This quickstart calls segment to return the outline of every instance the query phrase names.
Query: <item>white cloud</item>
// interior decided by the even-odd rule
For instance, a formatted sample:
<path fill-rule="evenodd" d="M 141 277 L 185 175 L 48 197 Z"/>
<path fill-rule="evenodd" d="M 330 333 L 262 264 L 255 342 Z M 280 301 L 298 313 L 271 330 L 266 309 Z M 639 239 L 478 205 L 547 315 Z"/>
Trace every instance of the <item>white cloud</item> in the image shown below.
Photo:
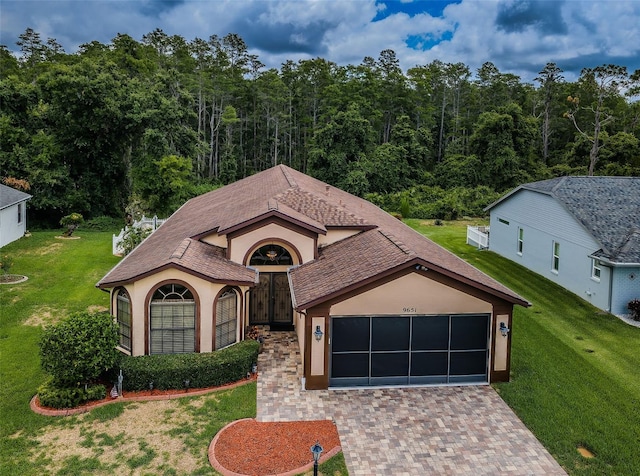
<path fill-rule="evenodd" d="M 319 56 L 339 64 L 359 64 L 365 56 L 377 57 L 382 50 L 393 49 L 405 69 L 437 59 L 448 63 L 463 62 L 474 71 L 486 61 L 491 61 L 503 72 L 513 72 L 530 81 L 548 61 L 553 61 L 565 69 L 566 79 L 574 79 L 582 67 L 607 63 L 624 64 L 632 71 L 640 67 L 640 1 L 620 0 L 605 1 L 595 0 L 529 0 L 525 2 L 510 0 L 465 0 L 447 5 L 440 17 L 423 14 L 392 13 L 401 4 L 414 11 L 424 2 L 402 1 L 391 8 L 374 0 L 220 0 L 213 1 L 193 0 L 166 2 L 146 0 L 90 0 L 80 1 L 58 0 L 3 0 L 0 4 L 0 42 L 13 50 L 19 34 L 29 27 L 34 28 L 43 38 L 54 37 L 71 53 L 81 44 L 95 40 L 107 43 L 119 33 L 126 33 L 139 40 L 147 33 L 161 27 L 169 35 L 180 35 L 189 40 L 237 32 L 246 42 L 250 50 L 270 67 L 279 67 L 282 62 Z M 442 39 L 440 43 L 425 51 L 410 48 L 405 41 L 412 35 L 419 38 Z M 381 20 L 373 21 L 380 11 L 386 11 Z"/>

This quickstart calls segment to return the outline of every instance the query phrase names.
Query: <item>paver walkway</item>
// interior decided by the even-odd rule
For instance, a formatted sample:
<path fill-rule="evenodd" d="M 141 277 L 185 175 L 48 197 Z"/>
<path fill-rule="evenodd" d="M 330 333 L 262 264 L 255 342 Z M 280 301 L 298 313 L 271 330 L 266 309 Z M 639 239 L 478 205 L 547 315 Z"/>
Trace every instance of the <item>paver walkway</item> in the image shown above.
<path fill-rule="evenodd" d="M 301 358 L 295 334 L 291 332 L 266 333 L 264 351 L 259 357 L 258 372 L 257 420 L 262 421 L 283 421 L 333 419 L 337 425 L 347 466 L 350 476 L 390 475 L 493 475 L 500 474 L 523 475 L 561 475 L 565 472 L 490 386 L 428 387 L 306 391 L 301 388 Z"/>

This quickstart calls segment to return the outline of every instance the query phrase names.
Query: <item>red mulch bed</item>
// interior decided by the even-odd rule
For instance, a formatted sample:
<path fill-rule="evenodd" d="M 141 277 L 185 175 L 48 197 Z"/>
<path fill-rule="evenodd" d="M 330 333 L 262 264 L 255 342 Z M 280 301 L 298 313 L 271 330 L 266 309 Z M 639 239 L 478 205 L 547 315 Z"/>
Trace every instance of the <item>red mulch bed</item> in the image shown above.
<path fill-rule="evenodd" d="M 223 468 L 235 473 L 251 476 L 260 476 L 286 473 L 303 467 L 313 462 L 313 458 L 310 448 L 318 441 L 324 450 L 323 455 L 340 446 L 340 441 L 335 424 L 329 420 L 288 422 L 258 422 L 252 419 L 238 421 L 226 427 L 219 433 L 212 449 L 216 460 Z"/>

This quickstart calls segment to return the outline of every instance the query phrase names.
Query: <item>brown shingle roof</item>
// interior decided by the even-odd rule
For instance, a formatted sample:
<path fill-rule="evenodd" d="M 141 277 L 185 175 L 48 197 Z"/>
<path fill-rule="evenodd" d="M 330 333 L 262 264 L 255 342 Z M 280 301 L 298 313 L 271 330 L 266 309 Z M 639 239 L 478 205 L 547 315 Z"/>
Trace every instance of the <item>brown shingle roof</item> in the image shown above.
<path fill-rule="evenodd" d="M 419 262 L 443 273 L 513 302 L 526 305 L 526 301 L 502 285 L 369 202 L 345 192 L 283 165 L 280 165 L 188 201 L 142 244 L 125 258 L 97 284 L 102 287 L 112 287 L 113 283 L 131 281 L 169 265 L 181 267 L 211 279 L 222 279 L 226 276 L 237 282 L 254 282 L 255 275 L 253 271 L 226 260 L 222 249 L 194 240 L 184 242 L 186 238 L 202 236 L 213 231 L 225 233 L 275 214 L 322 233 L 329 227 L 345 227 L 364 231 L 320 250 L 318 259 L 292 270 L 290 274 L 296 305 L 300 310 L 305 303 L 316 303 L 323 298 L 401 266 Z"/>

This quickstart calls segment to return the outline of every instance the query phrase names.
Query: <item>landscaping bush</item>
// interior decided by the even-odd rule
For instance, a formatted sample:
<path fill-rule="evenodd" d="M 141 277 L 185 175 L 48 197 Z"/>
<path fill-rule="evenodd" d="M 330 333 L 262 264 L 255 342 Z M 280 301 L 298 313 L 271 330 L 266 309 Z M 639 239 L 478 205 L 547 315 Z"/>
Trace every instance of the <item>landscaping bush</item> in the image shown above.
<path fill-rule="evenodd" d="M 120 364 L 123 376 L 123 390 L 133 391 L 148 390 L 151 382 L 154 389 L 167 390 L 165 389 L 200 388 L 216 386 L 240 380 L 250 372 L 253 364 L 257 362 L 259 343 L 254 340 L 245 340 L 229 347 L 209 353 L 168 354 L 141 356 L 135 357 L 125 356 Z"/>
<path fill-rule="evenodd" d="M 41 367 L 52 376 L 54 385 L 58 387 L 77 387 L 95 382 L 103 374 L 116 366 L 122 354 L 116 349 L 119 339 L 117 325 L 113 322 L 113 318 L 107 313 L 91 313 L 84 311 L 72 314 L 67 318 L 53 326 L 44 329 L 40 344 Z"/>
<path fill-rule="evenodd" d="M 53 408 L 73 408 L 92 400 L 99 400 L 106 397 L 106 389 L 104 385 L 99 385 L 75 387 L 60 387 L 56 385 L 52 378 L 38 388 L 38 397 L 41 405 Z"/>
<path fill-rule="evenodd" d="M 4 255 L 1 259 L 0 264 L 0 269 L 2 272 L 2 274 L 8 274 L 13 265 L 13 261 L 12 257 L 8 255 Z"/>
<path fill-rule="evenodd" d="M 639 321 L 640 321 L 640 299 L 634 299 L 628 303 L 628 308 L 631 312 L 631 316 L 634 320 Z"/>
<path fill-rule="evenodd" d="M 83 228 L 94 231 L 116 231 L 124 226 L 124 220 L 107 216 L 100 216 L 89 220 L 85 223 Z"/>
<path fill-rule="evenodd" d="M 121 244 L 123 251 L 125 256 L 129 254 L 134 249 L 152 233 L 152 229 L 148 228 L 136 227 L 131 226 L 126 229 Z"/>
<path fill-rule="evenodd" d="M 399 212 L 403 218 L 434 219 L 454 220 L 462 216 L 483 216 L 485 207 L 498 199 L 500 195 L 488 187 L 480 186 L 473 188 L 464 188 L 460 187 L 449 189 L 444 189 L 438 186 L 432 186 L 420 185 L 404 191 L 390 194 L 381 194 L 375 193 L 367 194 L 365 198 L 388 212 Z"/>

